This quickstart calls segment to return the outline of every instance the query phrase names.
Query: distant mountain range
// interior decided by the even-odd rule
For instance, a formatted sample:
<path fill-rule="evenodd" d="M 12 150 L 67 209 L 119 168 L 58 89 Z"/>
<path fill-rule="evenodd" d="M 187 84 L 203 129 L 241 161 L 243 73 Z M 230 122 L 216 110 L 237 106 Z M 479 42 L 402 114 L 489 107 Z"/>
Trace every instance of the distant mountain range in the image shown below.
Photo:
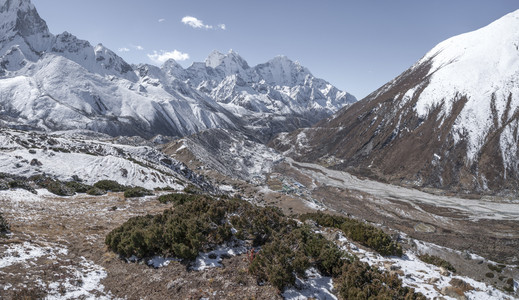
<path fill-rule="evenodd" d="M 318 161 L 334 168 L 341 169 L 395 183 L 423 187 L 445 188 L 461 192 L 517 193 L 519 184 L 519 11 L 515 11 L 479 30 L 454 37 L 440 43 L 409 69 L 362 100 L 310 128 L 279 136 L 271 145 L 284 152 L 305 161 Z"/>
<path fill-rule="evenodd" d="M 265 141 L 276 133 L 311 125 L 341 108 L 356 101 L 355 97 L 336 88 L 324 80 L 316 78 L 307 69 L 285 57 L 277 57 L 267 63 L 252 67 L 234 51 L 224 54 L 215 51 L 202 63 L 195 63 L 185 70 L 173 60 L 169 60 L 160 68 L 150 65 L 130 65 L 112 51 L 101 45 L 94 46 L 67 32 L 56 35 L 51 34 L 30 0 L 0 0 L 0 119 L 3 125 L 17 128 L 51 130 L 86 129 L 113 135 L 136 135 L 149 138 L 158 134 L 170 136 L 184 136 L 211 128 L 221 128 L 241 131 Z"/>

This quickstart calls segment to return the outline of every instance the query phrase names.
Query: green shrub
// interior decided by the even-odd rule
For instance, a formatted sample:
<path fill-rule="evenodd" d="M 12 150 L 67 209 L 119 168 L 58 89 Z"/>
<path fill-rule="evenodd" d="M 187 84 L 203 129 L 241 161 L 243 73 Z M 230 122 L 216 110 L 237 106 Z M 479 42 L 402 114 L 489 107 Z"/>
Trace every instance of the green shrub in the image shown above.
<path fill-rule="evenodd" d="M 10 229 L 10 227 L 6 220 L 3 217 L 1 213 L 0 215 L 0 236 L 6 234 Z"/>
<path fill-rule="evenodd" d="M 315 213 L 308 213 L 300 216 L 301 222 L 310 219 L 315 221 L 319 225 L 325 227 L 331 227 L 339 229 L 350 239 L 372 249 L 385 256 L 393 255 L 402 256 L 402 250 L 401 245 L 391 239 L 391 237 L 380 229 L 374 226 L 365 223 L 361 221 L 345 217 L 326 214 L 321 212 Z"/>
<path fill-rule="evenodd" d="M 424 262 L 427 263 L 440 267 L 442 267 L 452 272 L 456 272 L 456 270 L 451 264 L 451 263 L 439 257 L 427 254 L 422 254 L 424 255 L 419 255 L 418 258 Z"/>
<path fill-rule="evenodd" d="M 295 284 L 295 274 L 303 278 L 306 270 L 311 267 L 315 267 L 323 274 L 329 276 L 335 276 L 339 275 L 343 264 L 353 261 L 353 257 L 346 254 L 338 249 L 336 245 L 326 239 L 321 235 L 313 232 L 306 226 L 290 229 L 282 234 L 278 234 L 269 242 L 263 245 L 252 262 L 249 269 L 250 273 L 256 275 L 260 281 L 268 281 L 281 291 L 287 286 Z"/>
<path fill-rule="evenodd" d="M 370 266 L 365 262 L 355 261 L 351 263 L 343 265 L 341 273 L 334 281 L 334 285 L 341 299 L 347 299 L 420 299 L 420 300 L 427 298 L 420 293 L 415 293 L 412 288 L 402 286 L 402 282 L 396 274 L 388 274 Z"/>
<path fill-rule="evenodd" d="M 484 275 L 489 278 L 494 278 L 495 274 L 494 276 L 494 273 L 490 272 L 488 272 Z"/>
<path fill-rule="evenodd" d="M 340 250 L 335 244 L 305 225 L 301 226 L 295 221 L 286 217 L 277 207 L 258 207 L 239 199 L 218 199 L 205 195 L 179 194 L 171 194 L 161 198 L 166 202 L 171 201 L 176 204 L 174 209 L 165 210 L 162 214 L 133 217 L 107 235 L 105 241 L 108 248 L 124 257 L 136 256 L 142 258 L 157 255 L 172 256 L 187 260 L 194 260 L 201 251 L 207 251 L 225 242 L 236 238 L 250 241 L 261 249 L 250 259 L 249 272 L 261 282 L 268 282 L 281 291 L 288 286 L 294 285 L 296 276 L 305 277 L 305 271 L 312 267 L 318 269 L 322 274 L 333 277 L 337 290 L 346 295 L 379 295 L 381 299 L 426 299 L 420 294 L 415 294 L 412 289 L 403 287 L 397 277 L 370 268 L 368 264 L 358 262 L 356 258 Z M 370 275 L 362 280 L 349 279 L 344 272 L 350 272 Z M 349 284 L 352 280 L 358 284 L 353 291 Z M 369 291 L 374 287 L 381 291 Z"/>
<path fill-rule="evenodd" d="M 127 198 L 143 197 L 146 196 L 153 195 L 153 192 L 149 190 L 142 187 L 135 187 L 127 189 L 124 193 L 124 197 Z"/>
<path fill-rule="evenodd" d="M 85 193 L 93 187 L 76 181 L 70 181 L 65 183 L 66 186 L 72 189 L 77 193 Z"/>
<path fill-rule="evenodd" d="M 63 196 L 71 196 L 75 194 L 75 190 L 73 188 L 69 187 L 61 182 L 57 181 L 52 181 L 46 185 L 46 189 L 50 192 L 56 195 Z"/>
<path fill-rule="evenodd" d="M 202 192 L 199 188 L 192 184 L 187 184 L 189 185 L 185 187 L 184 190 L 185 193 L 194 194 L 198 194 Z"/>
<path fill-rule="evenodd" d="M 85 192 L 89 195 L 98 196 L 106 194 L 106 191 L 102 189 L 95 187 L 93 187 L 88 190 Z"/>
<path fill-rule="evenodd" d="M 24 189 L 32 193 L 36 193 L 36 191 L 30 184 L 27 180 L 23 179 L 15 179 L 8 182 L 9 188 L 15 189 L 17 188 Z"/>
<path fill-rule="evenodd" d="M 135 255 L 139 257 L 144 257 L 156 255 L 168 255 L 190 260 L 195 258 L 201 250 L 207 250 L 232 239 L 231 225 L 237 230 L 236 236 L 255 241 L 269 241 L 274 233 L 295 225 L 295 221 L 289 221 L 278 209 L 256 207 L 245 201 L 236 199 L 224 200 L 217 200 L 209 196 L 200 195 L 176 194 L 173 201 L 180 204 L 173 210 L 166 210 L 160 215 L 133 218 L 111 232 L 107 235 L 106 242 L 110 249 L 124 257 Z"/>
<path fill-rule="evenodd" d="M 501 264 L 499 265 L 495 265 L 490 263 L 486 265 L 488 266 L 487 267 L 492 271 L 494 271 L 498 273 L 501 273 L 506 266 Z"/>
<path fill-rule="evenodd" d="M 162 195 L 158 197 L 158 201 L 162 203 L 167 203 L 172 202 L 176 205 L 181 205 L 185 203 L 186 202 L 195 200 L 199 197 L 204 197 L 190 194 L 172 193 L 170 194 Z"/>
<path fill-rule="evenodd" d="M 125 257 L 135 255 L 139 257 L 146 257 L 156 255 L 167 255 L 189 260 L 193 260 L 201 250 L 208 249 L 231 239 L 232 238 L 231 227 L 225 220 L 225 205 L 208 197 L 201 197 L 196 201 L 186 202 L 172 210 L 166 210 L 160 215 L 154 216 L 136 217 L 132 218 L 125 223 L 108 234 L 106 238 L 106 243 L 111 250 Z"/>
<path fill-rule="evenodd" d="M 111 180 L 103 180 L 96 182 L 93 186 L 99 189 L 101 189 L 107 191 L 118 192 L 122 192 L 129 188 L 126 187 L 126 186 L 120 184 L 115 181 Z"/>
<path fill-rule="evenodd" d="M 281 291 L 287 286 L 293 285 L 295 282 L 294 267 L 293 263 L 296 257 L 296 253 L 282 240 L 275 239 L 274 241 L 263 246 L 252 262 L 249 268 L 250 273 L 255 275 L 260 281 L 268 281 L 276 288 Z M 307 258 L 303 256 L 298 258 L 297 266 L 307 267 L 310 264 Z M 301 268 L 298 271 L 298 273 L 305 271 Z"/>

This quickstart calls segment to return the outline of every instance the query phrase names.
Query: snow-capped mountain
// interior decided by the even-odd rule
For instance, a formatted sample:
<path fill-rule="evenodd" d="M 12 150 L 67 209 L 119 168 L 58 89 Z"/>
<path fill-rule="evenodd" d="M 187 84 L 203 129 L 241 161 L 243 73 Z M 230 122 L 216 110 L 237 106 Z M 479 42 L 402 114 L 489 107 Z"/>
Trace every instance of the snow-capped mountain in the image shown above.
<path fill-rule="evenodd" d="M 51 34 L 30 0 L 0 0 L 0 120 L 5 126 L 48 130 L 87 129 L 114 135 L 138 135 L 148 138 L 158 134 L 169 136 L 184 136 L 210 128 L 223 128 L 241 131 L 253 130 L 257 133 L 286 130 L 314 123 L 318 117 L 330 114 L 355 98 L 338 90 L 324 81 L 313 78 L 307 70 L 286 59 L 270 68 L 263 65 L 252 68 L 234 52 L 224 55 L 217 52 L 212 53 L 204 63 L 194 63 L 189 69 L 184 69 L 174 61 L 167 61 L 161 69 L 150 65 L 131 66 L 115 53 L 100 44 L 95 46 L 67 32 L 56 35 Z M 244 124 L 251 121 L 248 116 L 257 114 L 270 113 L 256 127 L 244 128 Z M 273 120 L 286 121 L 288 125 L 269 128 Z M 292 73 L 302 69 L 305 76 Z M 255 115 L 254 120 L 262 119 Z"/>
<path fill-rule="evenodd" d="M 278 148 L 306 160 L 320 160 L 337 168 L 346 169 L 385 180 L 407 184 L 455 189 L 461 191 L 517 192 L 519 178 L 519 11 L 515 11 L 481 29 L 451 38 L 439 44 L 408 70 L 367 97 L 312 128 L 281 136 L 273 143 Z"/>
<path fill-rule="evenodd" d="M 346 92 L 339 90 L 328 82 L 314 77 L 308 69 L 284 56 L 279 56 L 265 63 L 250 68 L 246 61 L 234 51 L 230 50 L 226 55 L 214 50 L 203 63 L 195 63 L 185 70 L 177 63 L 172 60 L 165 63 L 161 70 L 175 78 L 182 80 L 192 87 L 207 94 L 230 112 L 245 119 L 250 128 L 263 133 L 268 137 L 276 133 L 310 125 L 348 105 L 355 102 L 356 98 Z"/>
<path fill-rule="evenodd" d="M 1 22 L 0 29 L 0 91 L 1 119 L 10 126 L 25 126 L 31 128 L 58 130 L 79 128 L 103 132 L 113 135 L 137 135 L 149 137 L 159 134 L 174 136 L 190 134 L 206 128 L 219 127 L 238 128 L 241 124 L 232 115 L 208 97 L 186 86 L 186 94 L 169 92 L 161 87 L 150 84 L 146 87 L 142 86 L 141 79 L 131 66 L 113 52 L 101 45 L 94 46 L 66 32 L 55 36 L 50 33 L 45 23 L 29 0 L 1 0 L 0 5 Z"/>

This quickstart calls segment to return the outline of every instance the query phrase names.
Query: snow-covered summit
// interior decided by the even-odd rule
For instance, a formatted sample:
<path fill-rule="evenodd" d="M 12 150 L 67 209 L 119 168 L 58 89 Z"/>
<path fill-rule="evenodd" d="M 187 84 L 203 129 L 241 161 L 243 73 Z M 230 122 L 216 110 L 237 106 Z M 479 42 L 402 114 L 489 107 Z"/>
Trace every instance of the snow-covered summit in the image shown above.
<path fill-rule="evenodd" d="M 340 167 L 367 170 L 375 177 L 399 183 L 446 188 L 466 192 L 484 192 L 510 194 L 519 194 L 517 187 L 519 183 L 519 10 L 507 15 L 480 29 L 453 37 L 437 45 L 415 64 L 393 80 L 349 108 L 338 113 L 319 128 L 292 135 L 278 143 L 284 147 L 289 141 L 296 145 L 299 136 L 304 137 L 304 147 L 297 149 L 308 161 L 332 155 L 344 162 Z"/>
<path fill-rule="evenodd" d="M 286 58 L 277 63 L 268 63 L 252 69 L 239 54 L 232 50 L 225 54 L 215 51 L 203 62 L 196 63 L 185 69 L 174 60 L 169 60 L 160 68 L 148 65 L 131 66 L 115 53 L 101 44 L 95 46 L 67 32 L 55 35 L 51 34 L 30 0 L 0 0 L 0 124 L 6 126 L 48 130 L 88 129 L 114 135 L 135 135 L 150 137 L 159 134 L 170 136 L 183 136 L 211 128 L 224 128 L 244 131 L 243 124 L 252 124 L 247 128 L 255 133 L 269 132 L 265 139 L 281 130 L 291 130 L 301 126 L 308 126 L 355 99 L 325 82 L 308 77 L 295 76 L 298 65 L 291 63 Z"/>
<path fill-rule="evenodd" d="M 278 56 L 266 62 L 252 67 L 237 52 L 230 50 L 226 55 L 216 50 L 207 57 L 206 62 L 195 62 L 189 67 L 185 69 L 173 60 L 167 61 L 161 68 L 165 74 L 163 79 L 172 82 L 172 78 L 183 81 L 191 87 L 207 95 L 235 115 L 245 119 L 254 128 L 269 131 L 268 137 L 280 131 L 290 131 L 302 126 L 309 126 L 321 119 L 356 101 L 356 98 L 346 92 L 341 91 L 323 79 L 315 78 L 308 69 L 284 56 Z"/>
<path fill-rule="evenodd" d="M 48 48 L 52 41 L 52 37 L 44 20 L 40 17 L 33 4 L 28 0 L 0 0 L 0 55 L 7 51 L 16 52 L 16 60 L 22 60 L 27 58 L 34 60 L 40 53 Z M 20 52 L 24 52 L 23 56 Z"/>
<path fill-rule="evenodd" d="M 223 54 L 219 51 L 215 50 L 206 58 L 205 63 L 207 67 L 216 68 L 222 66 L 229 71 L 225 73 L 232 74 L 237 72 L 241 69 L 245 70 L 249 68 L 247 62 L 237 53 L 231 49 L 227 54 Z"/>
<path fill-rule="evenodd" d="M 453 37 L 437 45 L 419 61 L 417 65 L 430 62 L 431 66 L 429 71 L 430 81 L 421 94 L 416 105 L 416 110 L 419 116 L 425 116 L 435 107 L 442 106 L 442 115 L 446 117 L 452 114 L 453 106 L 462 97 L 466 98 L 467 102 L 457 118 L 453 128 L 453 133 L 456 141 L 466 140 L 468 144 L 467 152 L 469 161 L 476 160 L 480 151 L 493 131 L 498 128 L 505 129 L 501 136 L 501 146 L 507 168 L 513 168 L 519 171 L 517 160 L 509 156 L 509 150 L 517 154 L 517 143 L 511 142 L 517 139 L 517 134 L 513 134 L 513 130 L 517 125 L 514 116 L 519 105 L 519 36 L 519 9 L 478 30 Z"/>
<path fill-rule="evenodd" d="M 268 83 L 281 86 L 288 86 L 292 87 L 296 85 L 303 85 L 307 76 L 313 77 L 309 70 L 301 65 L 299 62 L 295 62 L 284 56 L 277 56 L 266 63 L 255 66 L 255 72 Z"/>
<path fill-rule="evenodd" d="M 0 34 L 4 36 L 9 33 L 17 33 L 24 37 L 39 33 L 48 33 L 48 29 L 45 21 L 41 19 L 32 3 L 28 0 L 0 0 Z"/>

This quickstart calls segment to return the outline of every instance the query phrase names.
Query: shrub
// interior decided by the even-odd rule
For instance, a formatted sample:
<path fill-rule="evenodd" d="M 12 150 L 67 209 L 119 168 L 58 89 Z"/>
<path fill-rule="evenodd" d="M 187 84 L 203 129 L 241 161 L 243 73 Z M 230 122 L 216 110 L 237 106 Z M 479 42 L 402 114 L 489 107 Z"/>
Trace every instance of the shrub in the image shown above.
<path fill-rule="evenodd" d="M 193 194 L 197 194 L 201 193 L 201 190 L 199 188 L 192 184 L 187 184 L 189 185 L 185 187 L 184 190 L 185 193 Z"/>
<path fill-rule="evenodd" d="M 402 250 L 401 245 L 391 239 L 391 237 L 380 229 L 371 225 L 365 223 L 361 221 L 345 217 L 326 214 L 321 212 L 315 213 L 308 213 L 300 216 L 301 221 L 305 221 L 309 219 L 314 220 L 318 225 L 326 227 L 331 227 L 339 229 L 349 238 L 359 243 L 376 251 L 382 255 L 387 256 L 391 255 L 402 256 Z"/>
<path fill-rule="evenodd" d="M 36 190 L 31 186 L 29 182 L 24 179 L 15 179 L 13 180 L 8 182 L 9 188 L 13 188 L 13 189 L 17 188 L 24 189 L 32 193 L 36 193 Z"/>
<path fill-rule="evenodd" d="M 195 200 L 199 197 L 204 197 L 190 194 L 172 193 L 170 194 L 162 195 L 158 197 L 158 201 L 162 203 L 167 203 L 172 202 L 176 205 L 181 205 L 189 201 L 191 201 Z"/>
<path fill-rule="evenodd" d="M 451 264 L 451 263 L 439 257 L 427 254 L 423 254 L 425 255 L 419 255 L 418 258 L 424 262 L 427 263 L 440 267 L 442 267 L 452 272 L 456 272 L 456 270 Z"/>
<path fill-rule="evenodd" d="M 236 199 L 224 200 L 217 200 L 209 196 L 200 195 L 176 194 L 173 198 L 178 204 L 174 210 L 166 210 L 162 214 L 154 216 L 136 217 L 129 220 L 120 227 L 115 229 L 107 235 L 106 244 L 115 252 L 125 257 L 135 255 L 139 257 L 146 257 L 156 255 L 168 255 L 190 260 L 195 258 L 201 250 L 207 250 L 232 239 L 231 226 L 235 228 L 241 238 L 262 242 L 269 241 L 274 233 L 295 225 L 295 221 L 290 221 L 278 210 L 271 208 L 262 208 L 256 207 L 245 201 Z"/>
<path fill-rule="evenodd" d="M 65 183 L 66 186 L 72 189 L 77 193 L 85 193 L 93 187 L 76 181 L 70 181 Z"/>
<path fill-rule="evenodd" d="M 126 187 L 126 186 L 120 184 L 115 181 L 111 180 L 103 180 L 96 182 L 93 186 L 99 189 L 107 191 L 118 192 L 122 192 L 129 188 Z"/>
<path fill-rule="evenodd" d="M 415 293 L 412 288 L 402 286 L 402 282 L 396 274 L 388 274 L 370 266 L 363 262 L 355 261 L 352 263 L 343 265 L 341 275 L 334 280 L 334 285 L 339 295 L 343 299 L 420 299 L 420 300 L 427 298 L 420 293 Z"/>
<path fill-rule="evenodd" d="M 159 254 L 172 256 L 193 261 L 201 250 L 208 249 L 231 239 L 232 235 L 230 226 L 225 220 L 225 207 L 218 201 L 205 197 L 201 197 L 196 201 L 188 201 L 172 210 L 166 210 L 160 215 L 154 216 L 136 217 L 132 218 L 118 228 L 109 233 L 106 238 L 106 244 L 115 252 L 126 257 L 134 255 L 142 258 Z"/>
<path fill-rule="evenodd" d="M 10 229 L 10 227 L 6 220 L 3 217 L 1 213 L 0 215 L 0 236 L 6 234 Z"/>
<path fill-rule="evenodd" d="M 484 275 L 489 278 L 494 278 L 495 274 L 494 276 L 494 273 L 490 272 L 488 272 Z"/>
<path fill-rule="evenodd" d="M 312 232 L 306 225 L 302 227 L 289 229 L 289 231 L 275 236 L 273 240 L 263 245 L 251 264 L 249 270 L 253 274 L 257 276 L 260 281 L 268 281 L 281 291 L 286 287 L 295 283 L 295 277 L 294 273 L 302 277 L 307 269 L 311 267 L 315 267 L 323 274 L 329 276 L 335 276 L 339 275 L 343 264 L 353 261 L 352 257 L 339 250 L 337 246 L 331 242 L 325 239 L 322 235 Z"/>
<path fill-rule="evenodd" d="M 218 199 L 205 195 L 179 194 L 172 194 L 163 196 L 162 200 L 175 202 L 176 206 L 172 209 L 165 210 L 162 214 L 133 217 L 107 235 L 105 241 L 108 248 L 124 257 L 136 256 L 142 258 L 157 255 L 172 256 L 187 260 L 194 260 L 200 252 L 209 250 L 225 242 L 236 238 L 252 241 L 255 246 L 259 246 L 260 250 L 250 257 L 249 273 L 254 275 L 261 282 L 268 282 L 281 291 L 288 286 L 294 285 L 296 276 L 305 277 L 305 271 L 312 267 L 318 269 L 322 274 L 333 277 L 337 290 L 350 299 L 355 298 L 348 295 L 379 295 L 381 299 L 426 299 L 420 294 L 414 294 L 414 289 L 404 288 L 396 276 L 390 276 L 375 269 L 371 269 L 367 263 L 360 263 L 352 256 L 340 250 L 335 244 L 305 225 L 301 226 L 295 221 L 286 217 L 279 209 L 271 207 L 258 207 L 239 199 Z M 369 274 L 358 280 L 344 273 Z M 353 287 L 350 282 L 359 283 Z M 380 289 L 375 292 L 370 289 Z"/>
<path fill-rule="evenodd" d="M 501 273 L 506 266 L 501 264 L 499 265 L 495 265 L 490 263 L 486 265 L 488 266 L 487 267 L 492 271 L 494 271 L 498 273 Z"/>
<path fill-rule="evenodd" d="M 142 187 L 135 187 L 127 189 L 124 193 L 124 197 L 127 198 L 143 197 L 146 196 L 153 195 L 153 192 L 149 190 Z"/>
<path fill-rule="evenodd" d="M 1 179 L 0 180 L 0 190 L 8 190 L 10 188 L 8 183 L 5 180 Z"/>
<path fill-rule="evenodd" d="M 513 293 L 514 291 L 514 282 L 513 278 L 508 278 L 506 281 L 506 283 L 504 287 L 502 288 L 506 291 L 510 293 Z"/>
<path fill-rule="evenodd" d="M 75 194 L 75 190 L 73 188 L 69 187 L 61 182 L 57 181 L 52 181 L 46 185 L 46 189 L 50 192 L 56 195 L 63 196 L 71 196 Z"/>
<path fill-rule="evenodd" d="M 97 196 L 106 194 L 106 191 L 102 189 L 95 187 L 93 187 L 88 190 L 85 192 L 89 195 Z"/>

